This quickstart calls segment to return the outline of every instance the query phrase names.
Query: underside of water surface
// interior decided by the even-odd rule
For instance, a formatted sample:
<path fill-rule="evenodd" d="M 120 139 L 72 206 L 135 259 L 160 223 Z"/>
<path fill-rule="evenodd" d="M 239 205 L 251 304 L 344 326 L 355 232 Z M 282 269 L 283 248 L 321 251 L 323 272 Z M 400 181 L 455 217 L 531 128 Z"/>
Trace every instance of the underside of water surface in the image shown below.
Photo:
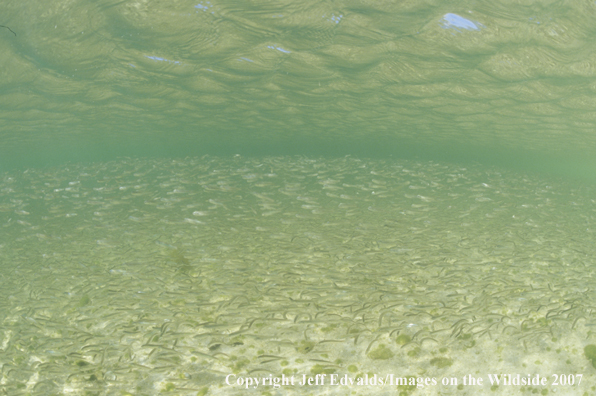
<path fill-rule="evenodd" d="M 5 173 L 0 180 L 0 264 L 0 390 L 6 394 L 83 395 L 277 395 L 288 394 L 427 395 L 526 394 L 581 394 L 592 391 L 596 373 L 585 347 L 594 343 L 595 212 L 594 190 L 560 180 L 472 166 L 465 167 L 435 162 L 341 158 L 269 157 L 206 157 L 175 160 L 135 159 Z M 297 380 L 325 373 L 326 386 L 240 386 L 238 378 L 275 378 L 283 375 Z M 438 385 L 328 385 L 332 374 L 362 382 L 380 378 L 436 378 Z M 548 379 L 547 385 L 491 386 L 487 374 L 519 374 L 525 377 L 539 375 Z M 575 385 L 555 385 L 553 375 L 574 375 Z M 484 377 L 483 385 L 463 386 L 462 376 Z M 456 383 L 441 385 L 442 378 L 456 379 Z"/>

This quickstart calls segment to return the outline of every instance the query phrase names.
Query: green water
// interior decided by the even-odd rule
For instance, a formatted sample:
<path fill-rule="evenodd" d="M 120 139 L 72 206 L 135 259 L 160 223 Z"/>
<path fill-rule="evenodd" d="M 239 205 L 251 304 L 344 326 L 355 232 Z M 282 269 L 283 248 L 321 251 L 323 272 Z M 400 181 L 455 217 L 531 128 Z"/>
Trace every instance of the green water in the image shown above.
<path fill-rule="evenodd" d="M 221 394 L 379 394 L 432 395 L 438 393 L 470 395 L 489 391 L 487 374 L 539 375 L 548 379 L 546 384 L 495 388 L 502 395 L 535 392 L 579 394 L 590 390 L 595 377 L 591 354 L 582 352 L 586 346 L 596 344 L 593 314 L 595 265 L 593 188 L 506 171 L 404 160 L 364 160 L 356 158 L 268 157 L 255 158 L 206 156 L 174 160 L 132 159 L 9 173 L 0 181 L 2 229 L 0 291 L 1 389 L 8 394 Z M 247 390 L 225 379 L 294 376 L 350 375 L 356 386 L 262 386 Z M 374 375 L 386 378 L 456 379 L 454 385 L 357 384 Z M 576 386 L 555 384 L 552 375 L 581 375 Z M 465 374 L 485 379 L 483 386 L 462 385 Z"/>
<path fill-rule="evenodd" d="M 594 49 L 596 2 L 356 2 L 80 1 L 7 1 L 0 6 L 0 214 L 0 393 L 10 395 L 346 395 L 592 394 L 596 391 L 594 311 L 596 194 Z M 292 377 L 297 381 L 326 374 L 324 385 L 240 386 L 235 380 Z M 544 377 L 547 383 L 518 385 L 491 384 L 489 373 Z M 480 385 L 463 384 L 464 375 L 484 380 Z M 332 374 L 353 382 L 331 386 Z M 392 380 L 390 384 L 370 383 L 372 377 Z"/>
<path fill-rule="evenodd" d="M 596 6 L 593 2 L 531 2 L 520 4 L 505 2 L 381 2 L 345 3 L 306 1 L 298 4 L 273 2 L 107 1 L 88 3 L 80 1 L 4 1 L 1 23 L 11 29 L 0 28 L 2 83 L 0 94 L 2 112 L 0 166 L 6 169 L 69 162 L 110 160 L 123 156 L 165 157 L 209 154 L 280 155 L 285 154 L 391 156 L 458 161 L 476 161 L 518 168 L 555 172 L 593 179 L 595 143 L 593 66 Z"/>

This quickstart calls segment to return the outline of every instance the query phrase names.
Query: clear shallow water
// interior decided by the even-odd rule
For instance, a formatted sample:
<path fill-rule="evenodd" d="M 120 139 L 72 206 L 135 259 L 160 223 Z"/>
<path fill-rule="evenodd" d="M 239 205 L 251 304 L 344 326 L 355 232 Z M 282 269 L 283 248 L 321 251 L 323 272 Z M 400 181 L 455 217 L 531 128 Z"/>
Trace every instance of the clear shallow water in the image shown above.
<path fill-rule="evenodd" d="M 208 157 L 177 160 L 128 160 L 7 173 L 1 182 L 2 231 L 0 285 L 1 387 L 8 394 L 239 394 L 303 394 L 314 391 L 320 394 L 394 394 L 396 388 L 411 395 L 452 394 L 471 395 L 490 391 L 490 384 L 480 388 L 428 387 L 322 387 L 315 390 L 302 387 L 244 389 L 225 385 L 227 374 L 258 376 L 337 374 L 360 378 L 368 374 L 443 378 L 504 373 L 548 376 L 552 374 L 583 374 L 581 386 L 529 386 L 522 390 L 563 394 L 583 394 L 594 381 L 593 367 L 582 350 L 594 341 L 594 212 L 593 188 L 493 169 L 463 167 L 430 162 L 290 157 Z M 520 394 L 520 387 L 499 387 L 497 394 Z"/>
<path fill-rule="evenodd" d="M 489 393 L 488 373 L 547 376 L 550 385 L 494 388 L 494 394 L 582 394 L 594 391 L 594 364 L 584 354 L 584 347 L 596 344 L 593 328 L 595 124 L 594 2 L 363 2 L 111 1 L 12 1 L 4 1 L 0 21 L 0 239 L 0 388 L 5 394 L 142 395 L 165 394 L 394 394 L 395 388 L 342 387 L 242 389 L 225 385 L 225 375 L 251 376 L 336 374 L 365 379 L 368 374 L 427 377 L 485 376 L 483 388 L 430 386 L 398 388 L 406 395 Z M 573 387 L 553 385 L 552 374 L 584 375 L 582 384 Z"/>

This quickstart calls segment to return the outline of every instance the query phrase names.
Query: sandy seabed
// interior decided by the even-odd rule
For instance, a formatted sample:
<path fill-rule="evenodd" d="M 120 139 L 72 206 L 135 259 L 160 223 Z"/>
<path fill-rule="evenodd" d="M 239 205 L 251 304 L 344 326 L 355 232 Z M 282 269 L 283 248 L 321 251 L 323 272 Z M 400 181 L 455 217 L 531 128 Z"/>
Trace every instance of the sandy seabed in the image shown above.
<path fill-rule="evenodd" d="M 428 162 L 290 157 L 245 158 L 237 156 L 157 160 L 129 159 L 106 163 L 4 173 L 0 181 L 0 393 L 42 395 L 347 395 L 595 394 L 596 377 L 589 345 L 595 344 L 595 211 L 594 188 L 506 171 Z"/>

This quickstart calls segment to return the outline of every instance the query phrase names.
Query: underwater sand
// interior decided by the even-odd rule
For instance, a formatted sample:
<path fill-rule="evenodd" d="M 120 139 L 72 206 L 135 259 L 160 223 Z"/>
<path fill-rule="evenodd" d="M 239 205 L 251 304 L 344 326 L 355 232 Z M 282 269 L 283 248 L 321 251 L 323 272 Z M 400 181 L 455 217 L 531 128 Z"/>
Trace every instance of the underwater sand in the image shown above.
<path fill-rule="evenodd" d="M 584 346 L 595 343 L 595 202 L 594 188 L 512 172 L 428 162 L 289 157 L 237 158 L 206 157 L 177 160 L 132 160 L 5 173 L 0 180 L 0 393 L 42 395 L 287 395 L 298 394 L 411 395 L 544 394 L 593 395 L 596 370 L 584 354 Z M 376 376 L 445 378 L 484 377 L 483 386 L 310 386 L 244 388 L 225 384 L 226 377 L 310 376 L 334 374 L 359 379 Z M 539 375 L 548 378 L 548 386 L 491 386 L 487 374 Z M 553 374 L 582 374 L 581 385 L 552 386 Z"/>

